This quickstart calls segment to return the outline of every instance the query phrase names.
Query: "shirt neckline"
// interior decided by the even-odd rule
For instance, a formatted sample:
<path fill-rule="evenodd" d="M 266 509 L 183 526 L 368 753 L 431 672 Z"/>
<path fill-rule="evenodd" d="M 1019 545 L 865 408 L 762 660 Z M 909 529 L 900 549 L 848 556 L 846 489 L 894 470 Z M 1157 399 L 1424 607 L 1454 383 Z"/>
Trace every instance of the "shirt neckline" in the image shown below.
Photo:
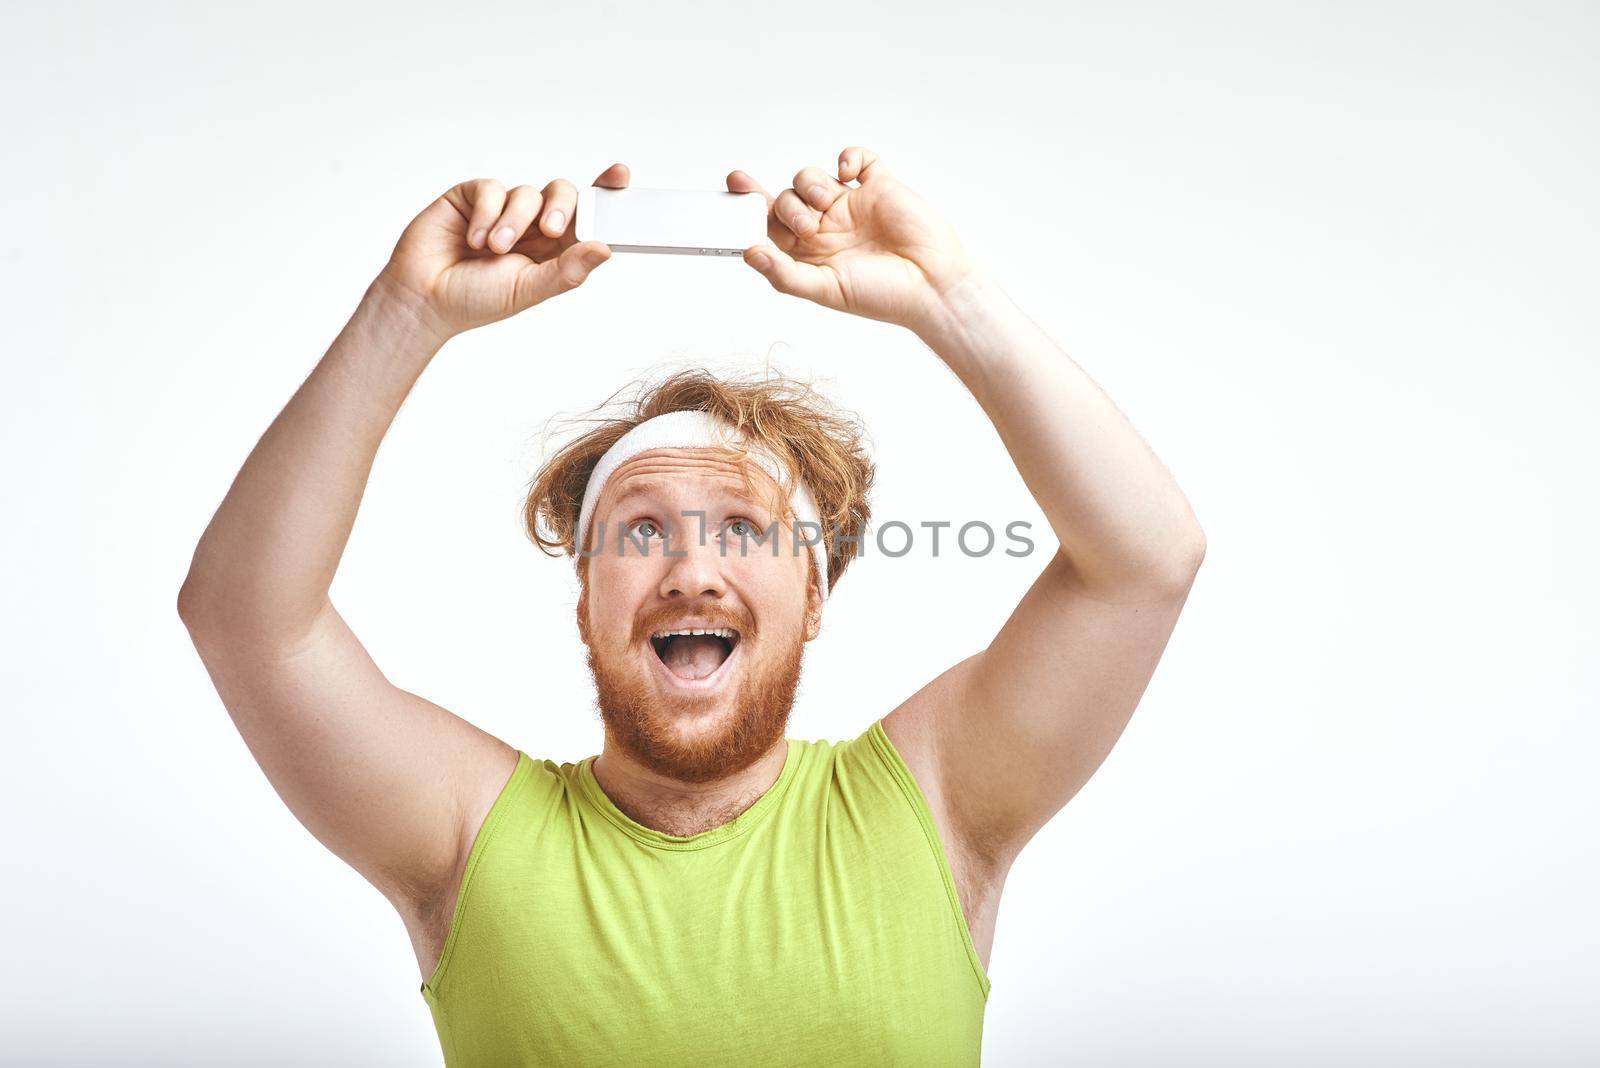
<path fill-rule="evenodd" d="M 762 822 L 778 804 L 795 777 L 801 745 L 794 739 L 788 738 L 784 764 L 777 779 L 752 805 L 728 823 L 688 836 L 676 836 L 639 824 L 616 806 L 600 786 L 591 766 L 599 754 L 584 758 L 578 765 L 578 778 L 583 795 L 600 814 L 624 833 L 645 845 L 668 850 L 694 850 L 713 846 L 740 836 Z"/>

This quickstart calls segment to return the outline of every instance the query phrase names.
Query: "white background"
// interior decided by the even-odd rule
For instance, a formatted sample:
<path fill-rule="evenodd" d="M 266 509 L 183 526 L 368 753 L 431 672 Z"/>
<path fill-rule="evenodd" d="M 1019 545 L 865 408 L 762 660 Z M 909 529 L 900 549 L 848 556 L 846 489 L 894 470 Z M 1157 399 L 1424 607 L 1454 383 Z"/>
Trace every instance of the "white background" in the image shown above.
<path fill-rule="evenodd" d="M 1596 844 L 1596 326 L 1600 14 L 1588 4 L 856 5 L 513 4 L 470 8 L 387 4 L 30 5 L 8 9 L 3 43 L 5 372 L 0 398 L 6 520 L 0 531 L 5 946 L 0 1053 L 22 1062 L 439 1062 L 404 929 L 380 896 L 313 841 L 281 804 L 239 741 L 174 610 L 193 546 L 250 448 L 333 339 L 407 222 L 445 188 L 470 177 L 585 183 L 620 159 L 639 185 L 715 188 L 738 166 L 780 191 L 799 168 L 866 144 L 948 217 L 993 273 L 1114 399 L 1176 476 L 1207 533 L 1210 551 L 1167 653 L 1128 731 L 1096 779 L 1029 845 L 1007 882 L 990 969 L 986 1064 L 1566 1064 L 1600 1059 Z M 1044 522 L 971 397 L 913 336 L 778 295 L 739 261 L 619 255 L 577 293 L 451 342 L 424 375 L 382 448 L 332 596 L 389 676 L 537 756 L 576 761 L 602 737 L 574 628 L 571 565 L 538 555 L 516 520 L 551 415 L 577 413 L 662 364 L 777 368 L 813 378 L 872 429 L 881 518 Z M 1045 534 L 1034 558 L 868 557 L 848 573 L 810 650 L 790 736 L 843 740 L 990 638 L 1055 545 Z"/>

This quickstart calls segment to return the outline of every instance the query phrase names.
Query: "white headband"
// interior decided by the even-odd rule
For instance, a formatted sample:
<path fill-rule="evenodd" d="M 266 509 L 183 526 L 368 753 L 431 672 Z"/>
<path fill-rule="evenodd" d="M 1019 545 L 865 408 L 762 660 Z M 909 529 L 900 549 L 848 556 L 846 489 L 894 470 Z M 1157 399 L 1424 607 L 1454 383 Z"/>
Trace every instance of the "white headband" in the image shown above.
<path fill-rule="evenodd" d="M 606 483 L 617 468 L 635 456 L 648 451 L 667 448 L 727 448 L 735 444 L 744 445 L 750 458 L 761 466 L 781 488 L 783 482 L 781 464 L 766 450 L 749 446 L 733 427 L 707 412 L 698 410 L 684 410 L 666 413 L 646 420 L 625 433 L 602 456 L 593 470 L 586 486 L 574 542 L 580 550 L 587 546 L 594 508 Z M 813 496 L 803 479 L 796 477 L 790 500 L 796 522 L 792 535 L 799 537 L 799 522 L 812 524 L 815 539 L 810 546 L 823 602 L 828 597 L 827 557 L 818 510 Z M 806 540 L 811 541 L 813 536 L 809 531 Z"/>

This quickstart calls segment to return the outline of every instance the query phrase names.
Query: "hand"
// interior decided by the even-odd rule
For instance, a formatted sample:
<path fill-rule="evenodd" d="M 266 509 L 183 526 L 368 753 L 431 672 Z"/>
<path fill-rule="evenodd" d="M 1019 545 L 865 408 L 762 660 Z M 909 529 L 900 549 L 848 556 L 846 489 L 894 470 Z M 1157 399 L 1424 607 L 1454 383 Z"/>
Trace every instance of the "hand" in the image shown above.
<path fill-rule="evenodd" d="M 792 186 L 773 198 L 746 172 L 735 170 L 726 177 L 730 192 L 759 192 L 769 201 L 768 236 L 772 244 L 746 248 L 743 258 L 777 289 L 835 309 L 916 329 L 937 318 L 946 291 L 971 272 L 974 266 L 952 228 L 937 216 L 915 192 L 892 176 L 874 151 L 850 146 L 840 156 L 837 180 L 815 166 L 797 172 Z"/>
<path fill-rule="evenodd" d="M 599 241 L 578 243 L 573 232 L 577 193 L 573 184 L 558 178 L 540 190 L 524 184 L 507 191 L 497 179 L 480 179 L 457 184 L 422 211 L 403 232 L 378 282 L 403 297 L 443 339 L 510 316 L 583 283 L 592 269 L 610 257 L 610 247 Z M 617 162 L 598 176 L 593 185 L 625 189 L 630 175 L 626 166 Z"/>

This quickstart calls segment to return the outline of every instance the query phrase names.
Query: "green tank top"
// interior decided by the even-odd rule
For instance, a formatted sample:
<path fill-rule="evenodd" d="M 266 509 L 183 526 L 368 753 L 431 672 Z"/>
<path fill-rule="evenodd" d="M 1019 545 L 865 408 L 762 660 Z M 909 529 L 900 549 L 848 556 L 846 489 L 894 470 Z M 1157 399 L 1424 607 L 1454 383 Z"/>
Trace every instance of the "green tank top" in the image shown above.
<path fill-rule="evenodd" d="M 971 938 L 926 797 L 877 720 L 855 740 L 836 743 L 789 740 L 786 762 L 772 787 L 733 821 L 692 836 L 673 836 L 639 825 L 608 800 L 591 771 L 594 756 L 560 765 L 523 754 L 473 842 L 442 956 L 421 992 L 433 1015 L 447 1065 L 723 1066 L 974 1065 L 979 1062 L 983 1016 L 990 985 Z"/>

